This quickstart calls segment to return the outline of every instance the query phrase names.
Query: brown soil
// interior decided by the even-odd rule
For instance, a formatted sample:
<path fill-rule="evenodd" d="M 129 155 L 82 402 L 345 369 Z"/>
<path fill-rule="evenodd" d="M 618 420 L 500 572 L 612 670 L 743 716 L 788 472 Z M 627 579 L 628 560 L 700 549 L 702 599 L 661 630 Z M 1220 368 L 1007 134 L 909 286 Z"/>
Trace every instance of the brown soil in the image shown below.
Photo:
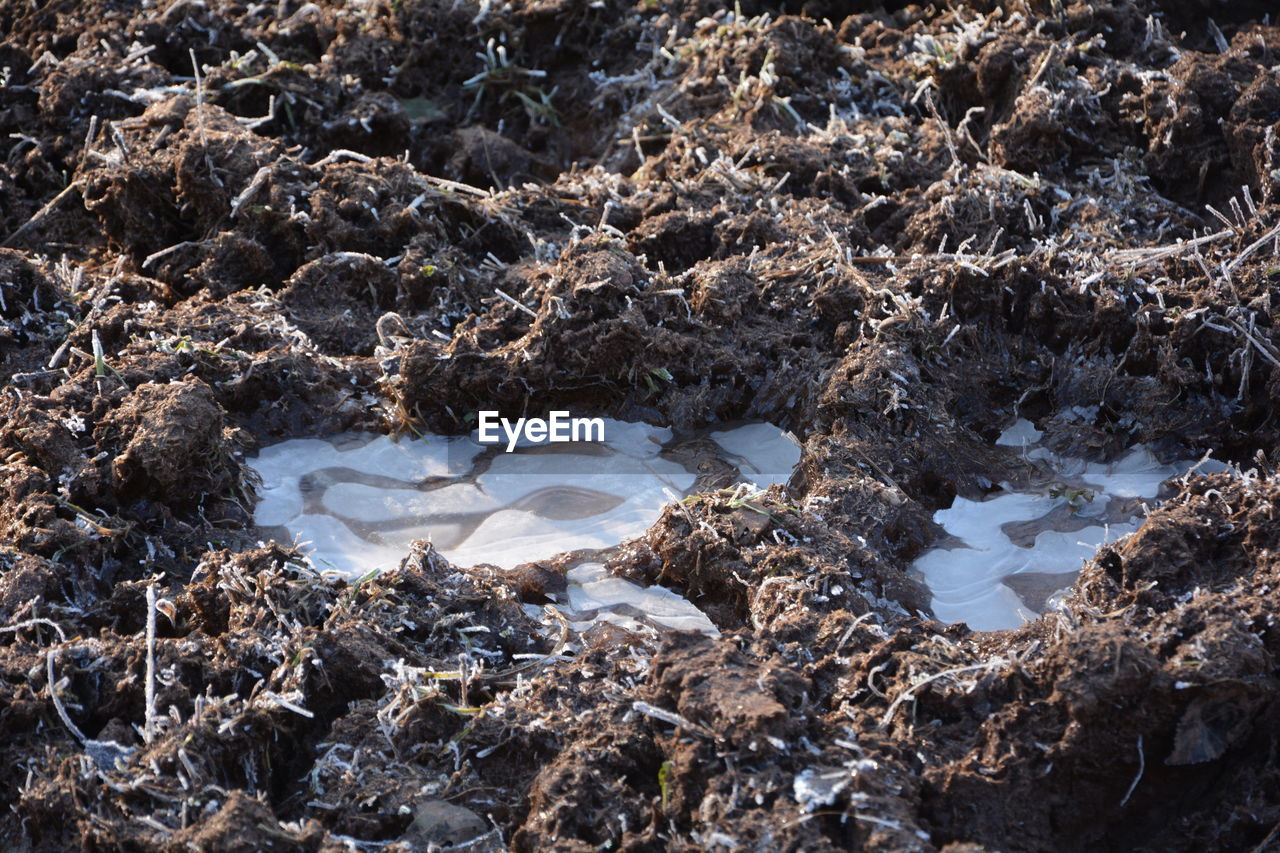
<path fill-rule="evenodd" d="M 743 3 L 739 18 L 708 2 L 182 2 L 57 1 L 0 4 L 0 375 L 0 834 L 17 850 L 507 849 L 1264 850 L 1280 846 L 1280 636 L 1275 598 L 1280 585 L 1280 326 L 1280 28 L 1262 23 L 1271 3 L 1145 0 L 1104 3 Z M 713 490 L 667 514 L 612 561 L 618 574 L 683 591 L 722 628 L 720 638 L 671 632 L 649 640 L 605 625 L 577 638 L 527 615 L 563 582 L 555 566 L 458 570 L 424 545 L 396 571 L 359 582 L 319 579 L 290 547 L 256 542 L 245 454 L 279 439 L 354 430 L 461 432 L 477 407 L 523 412 L 558 407 L 696 429 L 731 419 L 767 419 L 801 436 L 805 455 L 793 482 L 747 502 Z M 1060 610 L 1015 632 L 977 633 L 936 622 L 906 566 L 939 534 L 930 514 L 1010 473 L 992 441 L 1016 415 L 1034 420 L 1057 449 L 1102 459 L 1140 441 L 1177 459 L 1215 450 L 1234 472 L 1189 478 L 1134 536 L 1098 553 Z M 160 616 L 148 642 L 149 586 Z"/>

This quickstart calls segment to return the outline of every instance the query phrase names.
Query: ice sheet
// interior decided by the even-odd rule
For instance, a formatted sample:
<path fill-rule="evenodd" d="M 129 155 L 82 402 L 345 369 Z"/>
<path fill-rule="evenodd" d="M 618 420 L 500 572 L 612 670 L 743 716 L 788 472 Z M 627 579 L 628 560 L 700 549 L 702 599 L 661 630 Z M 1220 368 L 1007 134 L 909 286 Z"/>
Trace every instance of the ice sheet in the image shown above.
<path fill-rule="evenodd" d="M 1154 503 L 1165 480 L 1181 475 L 1193 466 L 1194 460 L 1162 465 L 1147 448 L 1138 445 L 1114 462 L 1105 464 L 1064 457 L 1036 444 L 1043 435 L 1028 421 L 1020 420 L 1003 432 L 996 444 L 1022 448 L 1023 457 L 1047 465 L 1050 471 L 1038 488 L 1003 492 L 981 501 L 956 498 L 950 508 L 936 512 L 935 519 L 952 537 L 945 545 L 922 554 L 913 565 L 933 594 L 932 605 L 935 615 L 944 622 L 964 621 L 977 630 L 1011 629 L 1040 614 L 1032 607 L 1044 607 L 1043 600 L 1025 601 L 1003 581 L 1016 575 L 1052 576 L 1065 587 L 1099 546 L 1139 529 L 1141 502 Z M 1015 585 L 1026 590 L 1043 591 L 1044 581 Z M 1222 470 L 1219 462 L 1199 469 Z M 1011 534 L 1028 546 L 1017 544 Z"/>
<path fill-rule="evenodd" d="M 671 430 L 641 424 L 605 420 L 606 443 L 525 446 L 512 453 L 481 446 L 469 436 L 394 440 L 388 436 L 351 435 L 287 441 L 265 448 L 249 464 L 263 480 L 254 520 L 280 538 L 298 538 L 316 566 L 353 576 L 396 566 L 416 539 L 430 539 L 445 557 L 462 566 L 487 563 L 506 568 L 574 551 L 603 549 L 644 532 L 660 515 L 671 494 L 684 495 L 695 485 L 697 473 L 661 455 Z M 574 610 L 598 610 L 623 625 L 634 622 L 633 616 L 610 611 L 625 605 L 663 626 L 715 631 L 704 615 L 673 592 L 655 587 L 646 589 L 612 577 L 588 577 L 583 566 L 570 590 Z M 737 466 L 743 479 L 763 486 L 786 481 L 800 458 L 800 447 L 772 424 L 749 424 L 710 434 L 719 454 Z"/>
<path fill-rule="evenodd" d="M 743 478 L 761 488 L 766 488 L 777 483 L 785 483 L 800 461 L 801 447 L 787 435 L 779 433 L 776 427 L 766 423 L 742 425 L 731 430 L 711 432 L 709 437 L 724 450 L 738 466 Z"/>

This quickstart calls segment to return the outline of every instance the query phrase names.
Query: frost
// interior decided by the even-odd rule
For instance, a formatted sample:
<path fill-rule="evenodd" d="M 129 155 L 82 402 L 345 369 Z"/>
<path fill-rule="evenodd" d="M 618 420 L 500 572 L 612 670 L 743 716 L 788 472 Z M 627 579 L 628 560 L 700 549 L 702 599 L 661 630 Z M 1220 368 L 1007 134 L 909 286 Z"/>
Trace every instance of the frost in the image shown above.
<path fill-rule="evenodd" d="M 806 812 L 812 812 L 816 809 L 834 804 L 840 793 L 852 782 L 853 776 L 845 768 L 808 768 L 798 773 L 793 782 L 794 797 L 798 805 Z"/>

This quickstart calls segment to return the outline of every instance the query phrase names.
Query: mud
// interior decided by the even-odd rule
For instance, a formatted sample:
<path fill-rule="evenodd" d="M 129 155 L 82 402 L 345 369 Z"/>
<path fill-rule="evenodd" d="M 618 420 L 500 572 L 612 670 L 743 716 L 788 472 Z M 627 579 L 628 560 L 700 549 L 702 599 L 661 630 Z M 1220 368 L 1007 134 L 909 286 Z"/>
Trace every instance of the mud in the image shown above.
<path fill-rule="evenodd" d="M 1268 850 L 1280 836 L 1276 591 L 1278 587 L 1279 219 L 1280 36 L 1263 2 L 743 3 L 740 18 L 711 3 L 181 2 L 163 6 L 72 1 L 0 6 L 0 373 L 0 834 L 21 850 L 498 849 Z M 246 455 L 274 441 L 355 431 L 465 433 L 477 408 L 536 414 L 555 408 L 694 431 L 740 420 L 766 420 L 800 436 L 805 452 L 791 483 L 748 494 L 724 482 L 675 507 L 606 564 L 610 573 L 684 594 L 721 632 L 644 635 L 606 624 L 579 635 L 542 605 L 565 584 L 563 562 L 460 570 L 426 545 L 375 579 L 322 579 L 288 543 L 258 543 Z M 1013 631 L 983 633 L 936 621 L 908 566 L 942 535 L 931 514 L 1020 476 L 994 442 L 1017 417 L 1033 421 L 1054 453 L 1104 462 L 1141 443 L 1166 462 L 1216 450 L 1232 471 L 1187 478 L 1136 533 L 1100 549 L 1055 612 Z"/>

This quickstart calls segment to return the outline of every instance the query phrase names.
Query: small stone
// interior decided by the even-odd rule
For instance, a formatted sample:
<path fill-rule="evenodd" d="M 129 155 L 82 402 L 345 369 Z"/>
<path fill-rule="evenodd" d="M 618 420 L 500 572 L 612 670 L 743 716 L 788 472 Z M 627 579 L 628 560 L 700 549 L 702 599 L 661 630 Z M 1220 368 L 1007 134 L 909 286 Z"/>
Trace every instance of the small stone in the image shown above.
<path fill-rule="evenodd" d="M 489 831 L 488 823 L 473 811 L 436 798 L 424 802 L 418 806 L 414 820 L 402 839 L 417 844 L 434 844 L 442 846 L 455 846 L 471 841 Z"/>

